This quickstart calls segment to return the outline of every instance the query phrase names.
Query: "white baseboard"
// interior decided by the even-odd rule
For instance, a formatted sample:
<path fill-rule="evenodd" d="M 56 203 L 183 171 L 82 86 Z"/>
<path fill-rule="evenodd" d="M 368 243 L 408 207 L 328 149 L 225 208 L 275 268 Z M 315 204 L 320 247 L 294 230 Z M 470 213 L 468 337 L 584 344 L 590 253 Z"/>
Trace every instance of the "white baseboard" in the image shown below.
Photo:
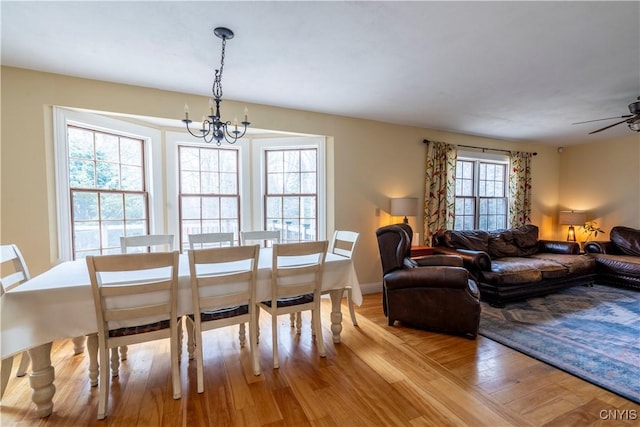
<path fill-rule="evenodd" d="M 370 283 L 361 283 L 360 286 L 362 294 L 367 294 L 378 293 L 382 292 L 382 282 L 374 282 Z"/>

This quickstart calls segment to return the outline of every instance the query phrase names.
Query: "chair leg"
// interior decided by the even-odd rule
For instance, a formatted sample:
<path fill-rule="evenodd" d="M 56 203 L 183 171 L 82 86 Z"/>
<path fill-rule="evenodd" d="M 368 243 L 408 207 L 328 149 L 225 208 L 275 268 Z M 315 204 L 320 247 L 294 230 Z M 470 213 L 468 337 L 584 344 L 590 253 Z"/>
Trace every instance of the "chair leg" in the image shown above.
<path fill-rule="evenodd" d="M 171 368 L 172 376 L 173 399 L 181 399 L 181 392 L 180 369 L 178 355 L 178 333 L 177 329 L 179 322 L 172 322 L 171 328 L 170 345 Z"/>
<path fill-rule="evenodd" d="M 326 357 L 326 353 L 323 339 L 321 321 L 320 310 L 320 306 L 317 302 L 316 307 L 312 312 L 312 322 L 316 332 L 316 336 L 315 337 L 320 357 Z"/>
<path fill-rule="evenodd" d="M 0 398 L 1 400 L 7 386 L 8 382 L 10 376 L 13 363 L 13 355 L 2 360 L 0 368 Z"/>
<path fill-rule="evenodd" d="M 290 324 L 291 328 L 293 328 L 295 327 L 295 323 L 296 313 L 290 313 Z"/>
<path fill-rule="evenodd" d="M 261 375 L 261 371 L 259 363 L 259 356 L 257 346 L 257 329 L 256 314 L 254 311 L 250 317 L 249 327 L 250 343 L 250 349 L 253 366 L 253 371 L 255 376 Z"/>
<path fill-rule="evenodd" d="M 278 347 L 277 324 L 277 316 L 275 312 L 272 312 L 272 336 L 273 358 L 273 365 L 274 369 L 279 369 L 279 352 Z"/>
<path fill-rule="evenodd" d="M 113 347 L 115 348 L 111 348 L 111 356 L 110 360 L 111 370 L 111 376 L 114 377 L 118 377 L 119 375 L 119 364 L 118 347 Z"/>
<path fill-rule="evenodd" d="M 239 326 L 239 337 L 240 347 L 243 348 L 245 347 L 246 343 L 246 328 L 245 323 L 241 323 Z"/>
<path fill-rule="evenodd" d="M 302 324 L 302 317 L 301 312 L 297 312 L 296 314 L 295 312 L 296 320 L 296 334 L 299 335 L 301 334 Z"/>
<path fill-rule="evenodd" d="M 105 418 L 108 405 L 110 377 L 108 359 L 109 349 L 104 345 L 100 347 L 100 372 L 99 389 L 98 406 L 97 419 L 101 420 Z M 113 348 L 114 352 L 117 358 L 117 348 Z"/>
<path fill-rule="evenodd" d="M 89 378 L 91 387 L 94 387 L 98 385 L 99 368 L 98 359 L 98 338 L 97 334 L 91 334 L 87 336 L 86 344 L 89 361 Z"/>
<path fill-rule="evenodd" d="M 119 347 L 120 356 L 120 360 L 122 361 L 127 360 L 128 348 L 127 346 L 123 346 Z"/>
<path fill-rule="evenodd" d="M 353 300 L 352 299 L 352 288 L 348 286 L 347 291 L 347 301 L 351 319 L 354 326 L 358 326 L 355 313 Z"/>
<path fill-rule="evenodd" d="M 21 361 L 16 374 L 17 377 L 21 377 L 25 375 L 30 362 L 30 357 L 27 351 L 23 351 L 21 357 Z"/>
<path fill-rule="evenodd" d="M 195 342 L 194 331 L 194 322 L 189 316 L 184 316 L 187 334 L 187 347 L 189 361 L 194 359 L 194 351 L 196 346 Z"/>

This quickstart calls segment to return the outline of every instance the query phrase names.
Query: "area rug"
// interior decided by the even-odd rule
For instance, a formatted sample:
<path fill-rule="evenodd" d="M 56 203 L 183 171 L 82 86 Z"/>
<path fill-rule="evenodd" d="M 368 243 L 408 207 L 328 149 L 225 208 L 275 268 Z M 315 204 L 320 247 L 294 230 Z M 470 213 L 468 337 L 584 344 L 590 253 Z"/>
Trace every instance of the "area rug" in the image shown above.
<path fill-rule="evenodd" d="M 632 290 L 599 285 L 593 287 L 577 286 L 547 296 L 509 304 L 504 308 L 494 308 L 483 302 L 479 333 L 484 336 L 565 371 L 635 402 L 640 403 L 640 292 Z"/>

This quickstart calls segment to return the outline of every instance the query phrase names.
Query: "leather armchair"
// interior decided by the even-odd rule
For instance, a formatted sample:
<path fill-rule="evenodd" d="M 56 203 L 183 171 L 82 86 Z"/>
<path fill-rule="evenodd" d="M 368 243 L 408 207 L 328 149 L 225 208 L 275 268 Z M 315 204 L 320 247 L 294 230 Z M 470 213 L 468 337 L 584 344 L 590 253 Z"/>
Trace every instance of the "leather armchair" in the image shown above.
<path fill-rule="evenodd" d="M 396 320 L 420 328 L 449 333 L 463 335 L 469 338 L 476 338 L 480 315 L 479 291 L 476 282 L 470 278 L 461 258 L 453 255 L 431 255 L 418 258 L 410 258 L 411 241 L 413 234 L 411 227 L 406 224 L 396 224 L 379 228 L 376 232 L 383 270 L 383 307 L 389 326 L 393 326 Z"/>

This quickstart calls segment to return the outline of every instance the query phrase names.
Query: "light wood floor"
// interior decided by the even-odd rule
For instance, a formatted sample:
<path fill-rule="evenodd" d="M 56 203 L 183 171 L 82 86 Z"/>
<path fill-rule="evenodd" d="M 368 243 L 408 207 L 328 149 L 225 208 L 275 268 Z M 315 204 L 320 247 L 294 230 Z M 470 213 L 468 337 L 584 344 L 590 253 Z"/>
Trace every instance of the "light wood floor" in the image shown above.
<path fill-rule="evenodd" d="M 309 317 L 305 315 L 302 335 L 298 336 L 290 329 L 288 316 L 279 317 L 280 370 L 272 369 L 270 316 L 261 314 L 260 362 L 264 374 L 253 377 L 248 349 L 239 349 L 236 327 L 205 333 L 205 393 L 196 394 L 195 363 L 183 357 L 181 367 L 183 394 L 180 400 L 172 399 L 167 341 L 129 347 L 129 359 L 121 364 L 120 376 L 112 383 L 107 420 L 96 421 L 98 388 L 90 388 L 87 378 L 87 358 L 83 355 L 72 356 L 72 343 L 67 340 L 54 343 L 52 359 L 56 372 L 54 414 L 41 420 L 35 414 L 27 378 L 11 378 L 0 407 L 0 426 L 240 426 L 244 425 L 285 426 L 539 426 L 638 425 L 640 406 L 616 395 L 480 336 L 476 341 L 397 326 L 388 327 L 382 311 L 380 294 L 365 295 L 365 303 L 357 309 L 359 327 L 354 327 L 345 315 L 341 344 L 332 344 L 329 329 L 329 304 L 323 302 L 323 322 L 327 358 L 319 359 L 311 338 Z"/>

